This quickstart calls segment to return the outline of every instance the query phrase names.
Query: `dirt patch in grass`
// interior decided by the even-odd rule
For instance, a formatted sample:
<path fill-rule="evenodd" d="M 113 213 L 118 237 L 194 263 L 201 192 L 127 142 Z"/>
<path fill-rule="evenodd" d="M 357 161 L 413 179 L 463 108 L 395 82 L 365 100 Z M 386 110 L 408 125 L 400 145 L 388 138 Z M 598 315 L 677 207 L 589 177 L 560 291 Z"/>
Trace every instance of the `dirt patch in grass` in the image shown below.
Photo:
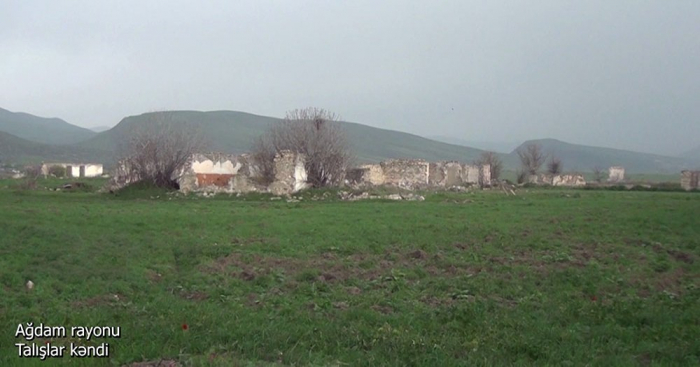
<path fill-rule="evenodd" d="M 184 299 L 194 301 L 202 301 L 206 300 L 210 297 L 207 293 L 199 291 L 184 291 L 179 293 L 179 296 Z"/>
<path fill-rule="evenodd" d="M 151 283 L 156 284 L 161 282 L 163 277 L 162 274 L 152 270 L 147 270 L 146 276 Z"/>
<path fill-rule="evenodd" d="M 376 254 L 356 254 L 340 258 L 336 253 L 323 253 L 319 255 L 304 258 L 276 257 L 235 253 L 216 259 L 214 263 L 201 269 L 207 273 L 225 273 L 246 281 L 252 281 L 259 277 L 281 272 L 288 277 L 296 278 L 300 274 L 310 269 L 318 270 L 319 275 L 308 279 L 328 283 L 343 282 L 350 279 L 371 280 L 377 280 L 395 268 L 410 268 L 418 266 L 425 268 L 432 274 L 454 276 L 475 273 L 471 270 L 453 265 L 446 265 L 441 256 L 431 256 L 423 250 L 414 250 L 403 254 L 391 251 L 387 251 L 384 256 Z"/>
<path fill-rule="evenodd" d="M 437 308 L 440 307 L 445 307 L 453 305 L 455 302 L 455 300 L 451 298 L 440 298 L 433 296 L 428 296 L 421 299 L 421 302 L 431 307 Z"/>
<path fill-rule="evenodd" d="M 677 261 L 687 263 L 685 264 L 690 264 L 694 263 L 694 258 L 691 254 L 681 251 L 671 250 L 667 250 L 667 253 L 673 258 Z"/>
<path fill-rule="evenodd" d="M 102 295 L 89 298 L 72 302 L 71 306 L 75 308 L 90 308 L 102 306 L 107 306 L 115 304 L 119 302 L 124 302 L 125 300 L 124 296 L 117 294 L 110 294 L 108 295 Z"/>
<path fill-rule="evenodd" d="M 394 310 L 391 306 L 375 305 L 374 305 L 370 307 L 370 308 L 375 311 L 384 314 L 390 314 L 394 312 Z"/>

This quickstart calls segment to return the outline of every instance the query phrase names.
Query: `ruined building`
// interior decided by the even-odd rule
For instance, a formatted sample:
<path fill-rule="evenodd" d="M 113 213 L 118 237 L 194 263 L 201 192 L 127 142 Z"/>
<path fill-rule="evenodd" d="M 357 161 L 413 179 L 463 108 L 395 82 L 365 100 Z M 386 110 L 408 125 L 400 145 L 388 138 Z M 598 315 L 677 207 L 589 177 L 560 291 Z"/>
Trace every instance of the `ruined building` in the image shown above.
<path fill-rule="evenodd" d="M 613 166 L 609 168 L 609 171 L 608 182 L 616 183 L 619 182 L 623 182 L 624 180 L 625 175 L 625 171 L 624 167 L 618 166 Z"/>
<path fill-rule="evenodd" d="M 528 182 L 532 184 L 545 185 L 559 186 L 566 187 L 580 187 L 586 185 L 586 181 L 583 175 L 578 173 L 569 173 L 553 175 L 548 173 L 543 174 L 533 175 L 528 176 Z"/>
<path fill-rule="evenodd" d="M 271 192 L 277 195 L 287 194 L 296 192 L 307 187 L 306 180 L 305 162 L 302 156 L 285 150 L 275 157 L 273 171 L 274 177 L 273 182 L 268 185 L 265 184 L 262 174 L 249 155 L 237 155 L 220 153 L 194 154 L 176 179 L 182 192 L 196 192 L 200 191 L 213 192 L 242 193 L 254 191 Z M 131 176 L 127 167 L 122 163 L 117 168 L 108 186 L 112 190 L 118 189 L 139 180 L 139 178 Z"/>
<path fill-rule="evenodd" d="M 103 173 L 103 165 L 94 163 L 44 163 L 41 167 L 41 172 L 44 176 L 48 176 L 50 172 L 51 167 L 62 167 L 65 169 L 65 173 L 66 177 L 74 177 L 78 178 L 87 177 L 100 177 Z"/>
<path fill-rule="evenodd" d="M 681 187 L 686 190 L 696 190 L 700 189 L 700 171 L 693 171 L 685 170 L 681 172 Z"/>
<path fill-rule="evenodd" d="M 376 164 L 365 165 L 348 171 L 346 178 L 347 185 L 358 187 L 386 185 L 407 189 L 416 189 L 432 187 L 447 187 L 470 185 L 484 185 L 490 183 L 490 165 L 480 166 L 464 164 L 457 162 L 428 162 L 421 160 L 394 159 Z"/>

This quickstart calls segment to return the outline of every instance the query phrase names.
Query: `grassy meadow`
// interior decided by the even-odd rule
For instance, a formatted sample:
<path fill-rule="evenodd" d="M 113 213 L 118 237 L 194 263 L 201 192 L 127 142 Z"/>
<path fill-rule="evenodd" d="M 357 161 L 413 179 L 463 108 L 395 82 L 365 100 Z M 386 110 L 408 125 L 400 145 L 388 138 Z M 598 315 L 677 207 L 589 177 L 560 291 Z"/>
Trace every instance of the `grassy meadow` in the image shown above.
<path fill-rule="evenodd" d="M 700 358 L 700 193 L 665 192 L 523 189 L 514 197 L 495 190 L 467 193 L 425 193 L 426 201 L 338 201 L 334 192 L 304 192 L 300 201 L 275 200 L 268 195 L 180 197 L 157 191 L 132 191 L 114 195 L 85 191 L 18 190 L 10 180 L 0 182 L 0 366 L 171 366 L 362 366 L 381 365 L 480 366 L 513 365 L 598 366 L 698 366 Z M 15 332 L 19 322 L 57 326 L 120 326 L 119 339 L 37 338 L 36 345 L 94 345 L 109 342 L 110 358 L 19 359 Z M 61 182 L 49 181 L 40 184 L 55 187 Z M 24 285 L 29 279 L 35 284 L 30 291 Z"/>

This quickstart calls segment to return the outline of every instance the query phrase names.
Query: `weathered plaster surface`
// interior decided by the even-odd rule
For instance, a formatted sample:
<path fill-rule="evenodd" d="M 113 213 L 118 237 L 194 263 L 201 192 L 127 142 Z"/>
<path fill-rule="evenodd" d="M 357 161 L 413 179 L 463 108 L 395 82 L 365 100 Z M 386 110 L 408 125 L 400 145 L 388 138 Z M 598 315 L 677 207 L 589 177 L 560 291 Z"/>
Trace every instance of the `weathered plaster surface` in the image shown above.
<path fill-rule="evenodd" d="M 695 190 L 700 189 L 700 171 L 693 171 L 685 170 L 681 172 L 681 187 L 686 190 Z"/>
<path fill-rule="evenodd" d="M 625 171 L 624 167 L 618 166 L 613 166 L 609 168 L 609 173 L 608 182 L 620 182 L 624 181 L 625 177 Z"/>

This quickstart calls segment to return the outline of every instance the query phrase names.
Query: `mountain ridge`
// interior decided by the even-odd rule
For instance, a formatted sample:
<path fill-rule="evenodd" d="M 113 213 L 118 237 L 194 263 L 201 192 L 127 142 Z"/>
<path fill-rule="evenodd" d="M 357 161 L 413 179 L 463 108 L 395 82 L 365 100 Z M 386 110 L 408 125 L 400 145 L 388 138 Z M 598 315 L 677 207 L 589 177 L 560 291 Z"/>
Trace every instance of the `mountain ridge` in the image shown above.
<path fill-rule="evenodd" d="M 71 124 L 59 118 L 48 118 L 36 116 L 25 112 L 14 112 L 0 108 L 0 130 L 23 139 L 39 143 L 60 145 L 67 144 L 73 144 L 90 138 L 97 134 L 88 129 Z"/>
<path fill-rule="evenodd" d="M 5 147 L 0 147 L 0 159 L 6 160 L 11 159 L 53 161 L 63 157 L 86 161 L 101 162 L 107 165 L 113 164 L 120 148 L 139 124 L 144 124 L 167 115 L 176 124 L 196 125 L 210 145 L 208 150 L 239 154 L 250 151 L 253 143 L 270 125 L 280 122 L 280 118 L 265 116 L 241 111 L 219 110 L 210 111 L 176 110 L 174 111 L 152 112 L 124 117 L 113 127 L 99 133 L 91 132 L 82 136 L 83 140 L 70 144 L 50 144 L 34 141 L 4 130 L 3 140 Z M 339 122 L 344 129 L 360 163 L 371 163 L 394 158 L 424 159 L 430 161 L 444 161 L 455 160 L 469 162 L 477 158 L 484 150 L 435 140 L 413 134 L 365 125 L 358 122 Z M 698 168 L 697 160 L 636 152 L 619 149 L 574 144 L 551 138 L 525 141 L 519 148 L 532 143 L 541 144 L 546 154 L 555 154 L 562 160 L 567 171 L 591 171 L 595 166 L 605 168 L 612 165 L 622 165 L 631 173 L 675 173 L 681 170 Z M 498 154 L 503 159 L 506 169 L 514 170 L 519 167 L 517 149 Z M 70 125 L 82 131 L 87 129 L 77 127 L 59 119 L 37 118 L 44 122 L 51 121 L 63 127 Z M 29 114 L 15 113 L 0 109 L 16 116 L 38 118 Z"/>

